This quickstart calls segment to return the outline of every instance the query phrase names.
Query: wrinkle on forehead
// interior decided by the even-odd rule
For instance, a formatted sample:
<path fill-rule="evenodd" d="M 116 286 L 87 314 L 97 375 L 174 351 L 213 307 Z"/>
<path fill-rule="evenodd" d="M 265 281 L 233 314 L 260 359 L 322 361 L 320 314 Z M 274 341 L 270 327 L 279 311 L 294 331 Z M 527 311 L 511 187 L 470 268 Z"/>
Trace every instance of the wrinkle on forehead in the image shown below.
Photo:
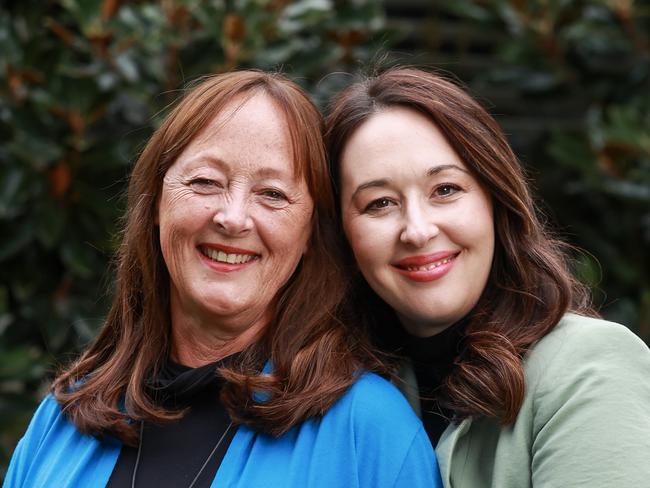
<path fill-rule="evenodd" d="M 252 143 L 244 145 L 239 145 L 237 167 L 251 159 L 251 155 L 256 153 L 260 148 L 270 153 L 279 152 L 285 154 L 292 170 L 291 179 L 299 179 L 302 175 L 301 166 L 297 160 L 297 149 L 286 112 L 278 102 L 263 90 L 242 94 L 232 100 L 199 132 L 178 159 L 183 159 L 189 149 L 196 154 L 192 155 L 192 159 L 201 158 L 201 152 L 212 153 L 216 141 L 226 141 L 233 136 L 236 129 L 238 137 L 243 137 Z M 257 104 L 254 110 L 242 110 L 252 102 L 261 98 L 267 103 Z M 266 124 L 273 124 L 277 131 L 259 130 Z M 233 162 L 221 157 L 230 167 Z M 277 170 L 277 168 L 268 167 L 269 173 Z M 284 135 L 280 136 L 278 131 L 283 131 Z"/>

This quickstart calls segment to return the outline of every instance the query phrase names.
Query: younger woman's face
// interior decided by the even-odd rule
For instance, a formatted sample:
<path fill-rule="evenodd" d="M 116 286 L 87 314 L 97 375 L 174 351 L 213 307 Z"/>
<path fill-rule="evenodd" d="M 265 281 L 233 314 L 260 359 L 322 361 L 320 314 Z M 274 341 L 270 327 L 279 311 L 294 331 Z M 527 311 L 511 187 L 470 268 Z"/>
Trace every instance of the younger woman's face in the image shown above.
<path fill-rule="evenodd" d="M 434 123 L 418 112 L 409 108 L 391 107 L 373 115 L 354 131 L 344 148 L 341 159 L 341 204 L 344 229 L 360 270 L 369 284 L 397 313 L 404 327 L 412 334 L 425 337 L 437 334 L 467 314 L 477 302 L 487 282 L 494 251 L 494 229 L 491 199 L 448 143 Z"/>

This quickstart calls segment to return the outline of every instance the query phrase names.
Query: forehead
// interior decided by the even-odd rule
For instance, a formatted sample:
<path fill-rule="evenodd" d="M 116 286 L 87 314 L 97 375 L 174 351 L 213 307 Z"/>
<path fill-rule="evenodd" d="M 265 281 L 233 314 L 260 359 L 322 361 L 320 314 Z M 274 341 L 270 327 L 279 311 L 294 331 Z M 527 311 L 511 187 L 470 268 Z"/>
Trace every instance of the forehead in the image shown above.
<path fill-rule="evenodd" d="M 262 168 L 268 168 L 295 177 L 295 159 L 292 144 L 292 137 L 285 113 L 275 101 L 263 92 L 238 96 L 225 105 L 199 133 L 190 142 L 176 162 L 183 164 L 195 164 L 210 160 L 219 160 L 235 168 L 256 170 Z"/>
<path fill-rule="evenodd" d="M 372 115 L 356 129 L 346 143 L 341 156 L 341 172 L 343 177 L 357 179 L 376 175 L 377 172 L 410 172 L 420 177 L 433 166 L 453 164 L 466 170 L 465 165 L 447 141 L 445 137 L 435 124 L 427 117 L 414 109 L 403 107 L 390 107 Z"/>
<path fill-rule="evenodd" d="M 258 93 L 247 96 L 239 96 L 228 103 L 216 114 L 208 124 L 196 137 L 191 143 L 195 145 L 209 145 L 216 144 L 226 146 L 223 150 L 232 150 L 245 151 L 249 149 L 266 148 L 287 151 L 290 138 L 288 125 L 284 114 L 276 102 L 263 93 Z M 247 144 L 235 148 L 222 143 L 241 141 L 248 140 Z"/>

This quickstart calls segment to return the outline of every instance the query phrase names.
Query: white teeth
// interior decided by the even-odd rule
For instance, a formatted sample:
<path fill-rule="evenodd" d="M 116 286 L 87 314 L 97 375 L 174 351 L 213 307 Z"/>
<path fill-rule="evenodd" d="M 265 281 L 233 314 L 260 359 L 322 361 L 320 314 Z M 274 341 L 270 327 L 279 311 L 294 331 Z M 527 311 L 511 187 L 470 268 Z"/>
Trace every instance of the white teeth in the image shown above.
<path fill-rule="evenodd" d="M 422 266 L 409 266 L 408 265 L 407 270 L 412 271 L 425 271 L 431 270 L 438 267 L 451 261 L 454 257 L 452 256 L 439 261 Z"/>
<path fill-rule="evenodd" d="M 227 253 L 213 249 L 209 248 L 202 247 L 201 252 L 207 257 L 215 261 L 232 264 L 238 264 L 245 263 L 251 260 L 256 256 L 248 254 L 233 254 Z"/>

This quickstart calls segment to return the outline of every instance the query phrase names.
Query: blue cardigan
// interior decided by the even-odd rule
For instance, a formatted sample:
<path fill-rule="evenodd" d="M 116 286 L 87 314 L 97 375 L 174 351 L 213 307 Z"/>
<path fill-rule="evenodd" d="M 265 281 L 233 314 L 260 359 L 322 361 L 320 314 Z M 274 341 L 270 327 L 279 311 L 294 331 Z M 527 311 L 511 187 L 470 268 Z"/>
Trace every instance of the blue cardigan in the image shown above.
<path fill-rule="evenodd" d="M 303 422 L 278 438 L 256 432 L 244 426 L 239 427 L 212 483 L 212 487 L 323 487 L 360 488 L 373 487 L 442 488 L 435 455 L 421 424 L 402 395 L 389 383 L 376 375 L 368 373 L 360 377 L 344 396 L 321 418 Z M 101 441 L 79 432 L 64 416 L 51 394 L 42 402 L 14 453 L 3 487 L 7 488 L 74 487 L 105 487 L 122 448 L 119 442 L 105 439 Z"/>

